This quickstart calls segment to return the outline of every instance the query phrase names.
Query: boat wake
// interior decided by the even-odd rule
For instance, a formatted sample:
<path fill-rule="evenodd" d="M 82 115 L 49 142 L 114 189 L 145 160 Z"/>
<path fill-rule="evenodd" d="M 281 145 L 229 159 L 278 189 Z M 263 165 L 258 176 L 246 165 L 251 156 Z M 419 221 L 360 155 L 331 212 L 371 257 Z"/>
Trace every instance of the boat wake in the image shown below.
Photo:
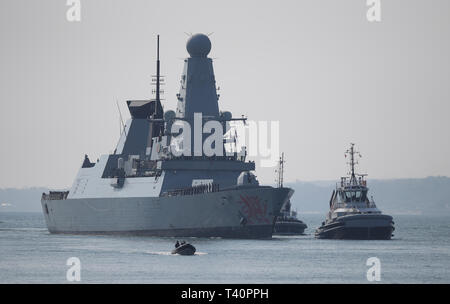
<path fill-rule="evenodd" d="M 173 254 L 169 251 L 165 252 L 167 251 L 156 252 L 150 251 L 146 253 L 153 255 L 158 255 L 175 256 L 179 256 L 179 254 Z M 197 252 L 195 253 L 193 254 L 195 255 L 199 255 L 197 256 L 206 255 L 208 254 L 204 252 Z"/>

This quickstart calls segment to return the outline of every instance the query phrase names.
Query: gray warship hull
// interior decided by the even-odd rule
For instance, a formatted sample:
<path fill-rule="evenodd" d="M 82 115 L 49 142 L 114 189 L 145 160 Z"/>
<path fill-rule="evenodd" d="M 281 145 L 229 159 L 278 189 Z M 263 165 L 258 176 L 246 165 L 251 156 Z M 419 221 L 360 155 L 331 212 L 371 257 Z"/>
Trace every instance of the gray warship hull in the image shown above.
<path fill-rule="evenodd" d="M 51 200 L 41 199 L 42 206 L 48 228 L 51 233 L 86 234 L 126 234 L 171 237 L 212 237 L 235 238 L 271 238 L 275 219 L 284 203 L 289 199 L 293 192 L 288 188 L 257 187 L 253 188 L 234 189 L 196 195 L 153 197 L 116 198 L 95 198 Z"/>

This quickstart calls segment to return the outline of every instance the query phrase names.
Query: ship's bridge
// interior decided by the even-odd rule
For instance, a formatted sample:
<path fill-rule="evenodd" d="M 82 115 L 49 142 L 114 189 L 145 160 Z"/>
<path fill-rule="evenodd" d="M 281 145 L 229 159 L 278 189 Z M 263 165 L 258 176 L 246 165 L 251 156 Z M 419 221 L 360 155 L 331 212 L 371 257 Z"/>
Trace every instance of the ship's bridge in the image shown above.
<path fill-rule="evenodd" d="M 340 191 L 343 202 L 344 200 L 346 203 L 353 202 L 366 202 L 367 196 L 368 188 L 361 186 L 350 186 L 352 187 L 347 187 L 343 189 Z"/>

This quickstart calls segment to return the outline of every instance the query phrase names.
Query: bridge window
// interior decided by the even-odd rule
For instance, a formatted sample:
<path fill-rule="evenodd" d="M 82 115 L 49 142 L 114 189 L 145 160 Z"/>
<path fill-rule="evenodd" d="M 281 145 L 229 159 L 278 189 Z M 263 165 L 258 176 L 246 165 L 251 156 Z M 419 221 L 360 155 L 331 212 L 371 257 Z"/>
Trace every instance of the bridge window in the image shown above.
<path fill-rule="evenodd" d="M 365 198 L 365 193 L 364 193 L 361 191 L 345 191 L 345 201 L 348 202 L 357 201 L 361 201 L 364 196 Z"/>

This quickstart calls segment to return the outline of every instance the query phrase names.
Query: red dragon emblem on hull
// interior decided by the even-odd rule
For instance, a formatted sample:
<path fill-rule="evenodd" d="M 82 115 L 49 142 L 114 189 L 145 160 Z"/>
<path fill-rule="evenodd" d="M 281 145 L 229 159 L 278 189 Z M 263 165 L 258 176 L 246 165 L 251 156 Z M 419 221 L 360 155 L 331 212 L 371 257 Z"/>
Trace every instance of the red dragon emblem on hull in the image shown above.
<path fill-rule="evenodd" d="M 238 203 L 242 205 L 241 212 L 246 216 L 246 220 L 251 224 L 259 223 L 263 223 L 270 224 L 270 222 L 267 216 L 267 202 L 261 203 L 259 196 L 246 196 L 240 195 L 241 201 Z"/>

